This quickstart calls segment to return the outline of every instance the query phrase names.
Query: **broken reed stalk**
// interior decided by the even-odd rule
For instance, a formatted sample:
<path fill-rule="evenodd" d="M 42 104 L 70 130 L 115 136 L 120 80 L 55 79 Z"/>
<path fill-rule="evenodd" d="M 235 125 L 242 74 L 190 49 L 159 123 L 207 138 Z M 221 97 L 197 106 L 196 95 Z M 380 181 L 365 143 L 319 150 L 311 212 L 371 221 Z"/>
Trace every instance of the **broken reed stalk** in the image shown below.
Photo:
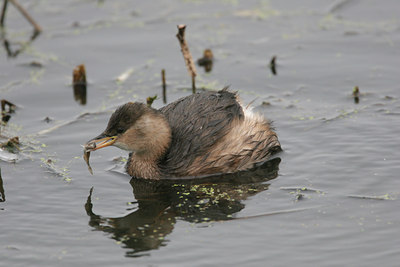
<path fill-rule="evenodd" d="M 185 39 L 185 33 L 186 25 L 182 24 L 177 26 L 178 30 L 178 32 L 176 36 L 178 39 L 181 47 L 181 51 L 183 55 L 188 71 L 192 78 L 192 90 L 194 94 L 196 90 L 195 83 L 195 78 L 197 74 L 196 71 L 195 65 L 191 54 L 189 50 L 189 48 Z"/>
<path fill-rule="evenodd" d="M 163 103 L 165 104 L 167 103 L 166 94 L 166 84 L 165 69 L 162 69 L 161 73 L 162 79 L 162 86 L 163 92 L 162 90 L 163 99 Z"/>
<path fill-rule="evenodd" d="M 1 167 L 0 169 L 0 202 L 5 202 L 6 198 L 5 199 L 5 194 L 4 190 L 2 177 L 1 174 Z"/>
<path fill-rule="evenodd" d="M 8 0 L 4 0 L 3 5 L 2 11 L 0 19 L 0 26 L 3 27 L 4 27 L 4 24 L 5 16 L 7 8 Z"/>
<path fill-rule="evenodd" d="M 34 27 L 36 32 L 42 32 L 42 30 L 41 28 L 28 13 L 17 1 L 18 0 L 5 0 L 5 2 L 6 2 L 10 1 L 22 14 L 33 26 Z M 6 4 L 7 3 L 3 4 L 6 5 Z M 4 5 L 3 8 L 4 10 Z"/>
<path fill-rule="evenodd" d="M 353 95 L 355 103 L 358 104 L 359 102 L 360 93 L 359 88 L 358 86 L 355 86 L 353 90 Z"/>
<path fill-rule="evenodd" d="M 87 101 L 87 89 L 86 72 L 84 64 L 83 64 L 76 66 L 73 70 L 73 79 L 72 86 L 73 84 L 74 94 L 75 100 L 79 102 L 80 104 L 85 105 Z"/>
<path fill-rule="evenodd" d="M 276 75 L 277 74 L 276 69 L 276 58 L 278 57 L 274 56 L 271 58 L 271 60 L 269 66 L 271 71 L 273 75 Z"/>
<path fill-rule="evenodd" d="M 195 94 L 196 92 L 195 80 L 195 76 L 192 75 L 192 93 Z"/>
<path fill-rule="evenodd" d="M 78 84 L 82 84 L 86 85 L 86 73 L 84 64 L 83 64 L 76 66 L 73 70 L 73 85 Z"/>

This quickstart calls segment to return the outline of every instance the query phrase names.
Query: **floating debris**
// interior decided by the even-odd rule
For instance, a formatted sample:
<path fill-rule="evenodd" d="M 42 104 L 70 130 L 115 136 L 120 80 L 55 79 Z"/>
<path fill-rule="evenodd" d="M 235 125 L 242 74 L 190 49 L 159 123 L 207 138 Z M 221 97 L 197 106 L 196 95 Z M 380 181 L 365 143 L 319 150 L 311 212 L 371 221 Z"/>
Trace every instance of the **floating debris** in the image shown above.
<path fill-rule="evenodd" d="M 212 70 L 213 62 L 213 54 L 211 49 L 205 49 L 203 53 L 203 57 L 197 60 L 197 64 L 200 66 L 202 66 L 205 68 L 205 72 L 209 72 Z"/>
<path fill-rule="evenodd" d="M 127 162 L 127 158 L 120 156 L 119 157 L 113 158 L 112 161 L 114 162 L 121 163 L 125 163 Z"/>
<path fill-rule="evenodd" d="M 156 95 L 152 97 L 150 96 L 146 98 L 146 102 L 148 107 L 151 107 L 152 103 L 157 99 L 157 95 Z"/>
<path fill-rule="evenodd" d="M 49 123 L 53 121 L 54 119 L 50 117 L 46 116 L 42 121 L 47 122 L 45 123 Z"/>
<path fill-rule="evenodd" d="M 7 142 L 0 143 L 0 148 L 7 151 L 11 153 L 15 153 L 19 151 L 19 137 L 13 137 L 6 141 Z"/>
<path fill-rule="evenodd" d="M 277 75 L 276 66 L 276 61 L 277 57 L 275 56 L 273 56 L 271 60 L 270 59 L 270 63 L 269 66 L 271 71 L 273 75 Z"/>
<path fill-rule="evenodd" d="M 36 68 L 41 68 L 43 67 L 43 63 L 42 63 L 38 61 L 30 61 L 32 62 L 22 64 L 22 66 Z"/>
<path fill-rule="evenodd" d="M 388 194 L 384 194 L 386 195 L 378 196 L 372 196 L 356 195 L 350 195 L 347 197 L 354 198 L 363 199 L 380 200 L 394 200 L 394 198 L 393 198 Z"/>
<path fill-rule="evenodd" d="M 301 193 L 296 193 L 295 198 L 295 202 L 299 202 L 298 201 L 303 199 L 305 195 Z"/>
<path fill-rule="evenodd" d="M 357 86 L 355 86 L 353 90 L 353 94 L 352 92 L 354 98 L 354 102 L 357 104 L 359 103 L 359 99 L 360 95 L 359 87 Z"/>
<path fill-rule="evenodd" d="M 121 84 L 122 83 L 123 83 L 133 74 L 134 70 L 134 68 L 129 68 L 116 78 L 116 82 Z"/>
<path fill-rule="evenodd" d="M 4 99 L 2 99 L 1 102 L 1 119 L 3 123 L 7 123 L 10 119 L 11 118 L 11 114 L 15 112 L 16 107 L 17 106 L 12 103 Z M 8 106 L 8 110 L 7 108 Z"/>
<path fill-rule="evenodd" d="M 271 103 L 267 101 L 263 101 L 261 105 L 265 107 L 270 106 L 271 106 Z"/>
<path fill-rule="evenodd" d="M 75 100 L 81 104 L 81 105 L 85 105 L 87 101 L 87 86 L 86 73 L 85 66 L 86 65 L 82 64 L 77 66 L 73 69 L 73 82 L 74 96 Z"/>
<path fill-rule="evenodd" d="M 12 103 L 4 99 L 2 99 L 1 102 L 1 109 L 2 113 L 5 112 L 9 113 L 13 113 L 15 111 L 16 105 L 15 105 Z M 8 106 L 8 111 L 6 111 L 6 107 Z"/>
<path fill-rule="evenodd" d="M 306 187 L 280 187 L 280 190 L 284 190 L 297 191 L 307 191 L 319 193 L 325 193 L 324 191 L 317 189 Z"/>
<path fill-rule="evenodd" d="M 43 67 L 43 63 L 37 61 L 33 61 L 29 63 L 28 66 L 32 67 L 41 68 Z"/>
<path fill-rule="evenodd" d="M 56 164 L 56 160 L 52 160 L 51 158 L 45 159 L 47 158 L 41 158 L 41 161 L 44 165 L 41 166 L 47 168 L 49 172 L 60 177 L 65 181 L 67 182 L 71 182 L 72 180 L 69 176 L 69 170 L 65 167 L 60 167 Z"/>
<path fill-rule="evenodd" d="M 178 32 L 176 36 L 178 39 L 181 47 L 181 51 L 183 55 L 188 71 L 192 78 L 192 90 L 194 94 L 196 91 L 195 80 L 196 74 L 197 76 L 195 65 L 191 54 L 189 50 L 189 48 L 185 39 L 185 33 L 186 25 L 182 24 L 177 26 L 178 30 Z"/>

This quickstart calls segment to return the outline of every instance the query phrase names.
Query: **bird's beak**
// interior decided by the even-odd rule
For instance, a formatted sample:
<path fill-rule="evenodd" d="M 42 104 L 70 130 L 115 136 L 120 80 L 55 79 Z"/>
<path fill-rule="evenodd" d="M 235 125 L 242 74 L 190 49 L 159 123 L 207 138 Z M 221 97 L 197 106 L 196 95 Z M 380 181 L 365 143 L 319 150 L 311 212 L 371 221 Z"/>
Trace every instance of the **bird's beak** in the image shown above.
<path fill-rule="evenodd" d="M 84 147 L 86 151 L 94 151 L 98 149 L 113 145 L 116 139 L 116 136 L 107 136 L 104 134 L 100 134 L 99 136 L 87 142 Z"/>

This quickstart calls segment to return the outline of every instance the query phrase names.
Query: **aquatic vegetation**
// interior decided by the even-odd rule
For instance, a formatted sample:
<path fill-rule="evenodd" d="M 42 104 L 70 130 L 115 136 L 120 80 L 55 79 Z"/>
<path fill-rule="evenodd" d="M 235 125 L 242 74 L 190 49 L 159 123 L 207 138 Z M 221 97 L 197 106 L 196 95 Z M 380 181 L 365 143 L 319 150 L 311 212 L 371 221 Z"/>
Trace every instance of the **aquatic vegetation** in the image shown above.
<path fill-rule="evenodd" d="M 19 138 L 17 137 L 13 137 L 2 143 L 0 143 L 0 149 L 2 149 L 8 151 L 10 153 L 16 153 L 20 150 L 19 145 L 20 145 Z"/>
<path fill-rule="evenodd" d="M 51 173 L 56 175 L 60 177 L 65 181 L 67 182 L 71 182 L 72 180 L 70 176 L 69 175 L 69 171 L 67 167 L 61 167 L 56 164 L 57 163 L 56 160 L 49 158 L 41 158 L 42 166 L 46 168 Z"/>
<path fill-rule="evenodd" d="M 30 73 L 30 83 L 35 84 L 40 84 L 41 80 L 41 79 L 43 76 L 45 72 L 45 70 L 44 69 L 41 69 L 37 70 L 32 70 Z"/>
<path fill-rule="evenodd" d="M 280 16 L 281 12 L 271 7 L 268 1 L 262 1 L 260 6 L 257 7 L 253 9 L 248 9 L 240 10 L 235 12 L 234 15 L 240 17 L 256 19 L 263 20 L 268 19 L 274 16 Z"/>

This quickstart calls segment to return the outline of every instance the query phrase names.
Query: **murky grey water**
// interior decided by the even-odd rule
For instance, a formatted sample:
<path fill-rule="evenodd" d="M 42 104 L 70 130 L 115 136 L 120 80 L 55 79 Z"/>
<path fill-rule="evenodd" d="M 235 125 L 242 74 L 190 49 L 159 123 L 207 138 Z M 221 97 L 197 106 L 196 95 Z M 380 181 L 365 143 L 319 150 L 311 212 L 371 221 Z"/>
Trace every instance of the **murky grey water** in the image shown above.
<path fill-rule="evenodd" d="M 8 56 L 4 44 L 0 52 L 0 97 L 13 103 L 18 107 L 0 134 L 9 137 L 20 136 L 21 151 L 15 155 L 0 151 L 2 182 L 0 190 L 0 266 L 114 266 L 118 265 L 161 266 L 205 266 L 209 265 L 266 266 L 377 266 L 397 266 L 400 259 L 400 190 L 400 141 L 399 65 L 400 53 L 400 5 L 396 0 L 290 1 L 113 1 L 21 1 L 44 30 L 32 43 L 23 45 L 30 38 L 31 27 L 13 7 L 9 6 L 2 41 L 8 39 L 12 52 L 24 48 L 16 57 Z M 176 38 L 176 24 L 187 23 L 186 37 L 195 58 L 199 58 L 205 48 L 211 48 L 217 60 L 209 73 L 198 67 L 197 86 L 215 90 L 229 84 L 232 90 L 238 90 L 245 104 L 253 101 L 256 110 L 273 120 L 284 150 L 279 157 L 257 171 L 210 181 L 191 181 L 157 184 L 134 181 L 119 172 L 123 163 L 113 160 L 127 154 L 114 147 L 93 153 L 91 159 L 94 175 L 90 175 L 82 158 L 81 144 L 102 131 L 114 107 L 129 101 L 144 101 L 147 96 L 159 95 L 153 106 L 162 107 L 160 69 L 166 69 L 169 102 L 189 94 L 191 85 Z M 81 62 L 86 65 L 89 84 L 85 106 L 75 100 L 71 86 L 71 70 Z M 273 55 L 277 55 L 277 75 L 272 74 L 267 64 Z M 355 104 L 352 94 L 353 86 L 359 86 L 361 94 L 359 103 Z M 132 68 L 132 74 L 123 82 L 115 82 L 116 77 Z M 42 67 L 29 65 L 32 61 L 41 63 Z M 5 161 L 17 157 L 15 164 Z"/>

